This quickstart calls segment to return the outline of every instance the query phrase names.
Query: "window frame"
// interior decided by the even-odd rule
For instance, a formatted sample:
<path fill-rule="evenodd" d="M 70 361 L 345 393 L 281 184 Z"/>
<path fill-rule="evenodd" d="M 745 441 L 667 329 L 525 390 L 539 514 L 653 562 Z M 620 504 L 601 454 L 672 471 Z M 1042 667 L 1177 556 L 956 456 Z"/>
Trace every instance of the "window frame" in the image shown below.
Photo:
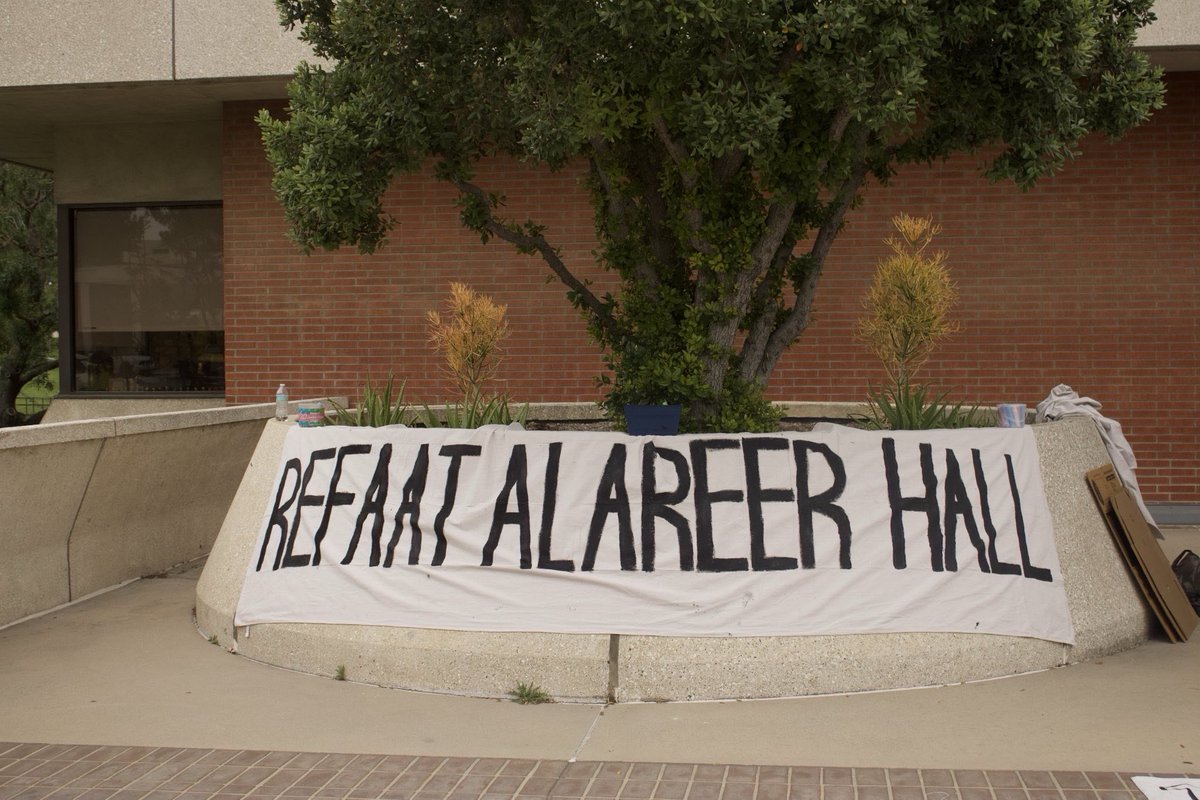
<path fill-rule="evenodd" d="M 109 391 L 81 390 L 77 388 L 75 369 L 75 212 L 79 210 L 131 209 L 148 207 L 167 208 L 215 208 L 220 210 L 223 228 L 224 216 L 223 202 L 219 200 L 195 200 L 191 201 L 150 201 L 59 204 L 57 209 L 58 237 L 58 328 L 59 396 L 71 398 L 154 399 L 223 398 L 226 390 L 187 390 L 163 392 L 139 391 Z M 224 285 L 224 248 L 222 243 L 222 288 Z"/>

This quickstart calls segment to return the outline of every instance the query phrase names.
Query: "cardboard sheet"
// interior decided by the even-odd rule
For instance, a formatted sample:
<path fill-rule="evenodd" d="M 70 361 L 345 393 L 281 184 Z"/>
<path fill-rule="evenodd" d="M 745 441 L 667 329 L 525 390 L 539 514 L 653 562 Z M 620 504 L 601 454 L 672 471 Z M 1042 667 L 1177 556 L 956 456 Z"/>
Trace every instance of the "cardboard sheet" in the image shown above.
<path fill-rule="evenodd" d="M 1119 549 L 1142 593 L 1171 641 L 1186 642 L 1200 622 L 1144 516 L 1110 464 L 1087 472 L 1089 485 Z"/>

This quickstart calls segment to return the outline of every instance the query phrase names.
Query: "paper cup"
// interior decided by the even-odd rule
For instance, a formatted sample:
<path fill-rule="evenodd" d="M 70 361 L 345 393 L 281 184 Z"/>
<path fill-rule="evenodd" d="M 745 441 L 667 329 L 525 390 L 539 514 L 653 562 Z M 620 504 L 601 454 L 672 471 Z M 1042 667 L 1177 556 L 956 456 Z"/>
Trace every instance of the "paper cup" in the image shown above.
<path fill-rule="evenodd" d="M 1000 427 L 1009 428 L 1015 428 L 1024 427 L 1026 416 L 1026 405 L 1017 403 L 1006 403 L 997 405 Z"/>
<path fill-rule="evenodd" d="M 299 404 L 297 411 L 297 424 L 301 427 L 316 427 L 322 425 L 325 420 L 325 410 L 322 403 L 315 404 Z"/>

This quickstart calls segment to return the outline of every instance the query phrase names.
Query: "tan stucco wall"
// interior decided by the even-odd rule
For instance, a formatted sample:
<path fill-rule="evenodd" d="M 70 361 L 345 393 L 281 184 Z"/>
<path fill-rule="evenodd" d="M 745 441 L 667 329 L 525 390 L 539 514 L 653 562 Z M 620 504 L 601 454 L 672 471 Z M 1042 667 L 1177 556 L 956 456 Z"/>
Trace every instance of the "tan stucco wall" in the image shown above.
<path fill-rule="evenodd" d="M 57 203 L 135 202 L 207 200 L 221 199 L 221 124 L 218 119 L 185 123 L 138 125 L 134 124 L 83 126 L 60 129 L 55 138 L 55 190 Z"/>

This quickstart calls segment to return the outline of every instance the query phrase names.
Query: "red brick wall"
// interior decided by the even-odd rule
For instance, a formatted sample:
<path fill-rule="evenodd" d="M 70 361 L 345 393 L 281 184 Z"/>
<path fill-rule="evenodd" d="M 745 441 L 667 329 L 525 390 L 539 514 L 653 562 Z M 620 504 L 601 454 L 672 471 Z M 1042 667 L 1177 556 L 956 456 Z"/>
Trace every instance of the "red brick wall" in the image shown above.
<path fill-rule="evenodd" d="M 350 248 L 303 257 L 288 239 L 252 118 L 258 105 L 237 103 L 225 107 L 224 182 L 227 397 L 232 403 L 268 400 L 280 380 L 288 383 L 294 397 L 339 393 L 357 396 L 364 379 L 383 380 L 391 373 L 407 381 L 407 395 L 415 401 L 431 402 L 449 397 L 452 389 L 441 373 L 442 363 L 427 343 L 426 312 L 444 306 L 450 281 L 463 281 L 507 305 L 511 331 L 500 381 L 513 397 L 522 400 L 571 401 L 596 399 L 593 378 L 602 367 L 597 351 L 559 284 L 545 284 L 547 270 L 539 259 L 519 255 L 502 241 L 485 245 L 459 223 L 454 191 L 425 176 L 399 179 L 388 195 L 388 209 L 401 220 L 383 249 L 369 257 Z M 575 172 L 544 176 L 518 164 L 491 163 L 479 170 L 480 184 L 513 196 L 507 210 L 517 219 L 533 217 L 546 223 L 568 265 L 591 264 L 594 239 L 589 205 Z"/>
<path fill-rule="evenodd" d="M 888 187 L 871 186 L 833 249 L 816 302 L 814 324 L 774 372 L 771 396 L 797 400 L 860 400 L 880 369 L 851 334 L 893 214 L 933 215 L 944 228 L 940 240 L 959 286 L 961 331 L 924 367 L 923 378 L 976 402 L 1018 401 L 1033 405 L 1060 381 L 1102 402 L 1104 413 L 1120 421 L 1139 458 L 1139 477 L 1150 501 L 1200 502 L 1200 402 L 1197 398 L 1200 290 L 1200 73 L 1170 75 L 1167 106 L 1149 123 L 1115 144 L 1098 138 L 1085 143 L 1083 158 L 1029 192 L 980 179 L 975 157 L 904 170 Z M 424 176 L 398 180 L 388 197 L 388 209 L 401 220 L 388 245 L 371 258 L 347 250 L 304 258 L 288 241 L 252 120 L 257 103 L 227 105 L 224 149 L 227 393 L 230 402 L 266 401 L 281 380 L 298 396 L 356 394 L 363 378 L 404 377 L 412 400 L 433 402 L 448 393 L 438 359 L 427 345 L 424 313 L 442 304 L 449 281 L 461 280 L 507 304 L 512 334 L 501 378 L 517 400 L 592 400 L 602 362 L 558 284 L 545 285 L 542 262 L 518 255 L 500 241 L 485 246 L 459 225 L 451 191 Z M 511 216 L 541 220 L 570 265 L 590 265 L 593 242 L 590 210 L 576 171 L 547 176 L 516 164 L 492 163 L 480 170 L 479 183 L 512 196 Z"/>

